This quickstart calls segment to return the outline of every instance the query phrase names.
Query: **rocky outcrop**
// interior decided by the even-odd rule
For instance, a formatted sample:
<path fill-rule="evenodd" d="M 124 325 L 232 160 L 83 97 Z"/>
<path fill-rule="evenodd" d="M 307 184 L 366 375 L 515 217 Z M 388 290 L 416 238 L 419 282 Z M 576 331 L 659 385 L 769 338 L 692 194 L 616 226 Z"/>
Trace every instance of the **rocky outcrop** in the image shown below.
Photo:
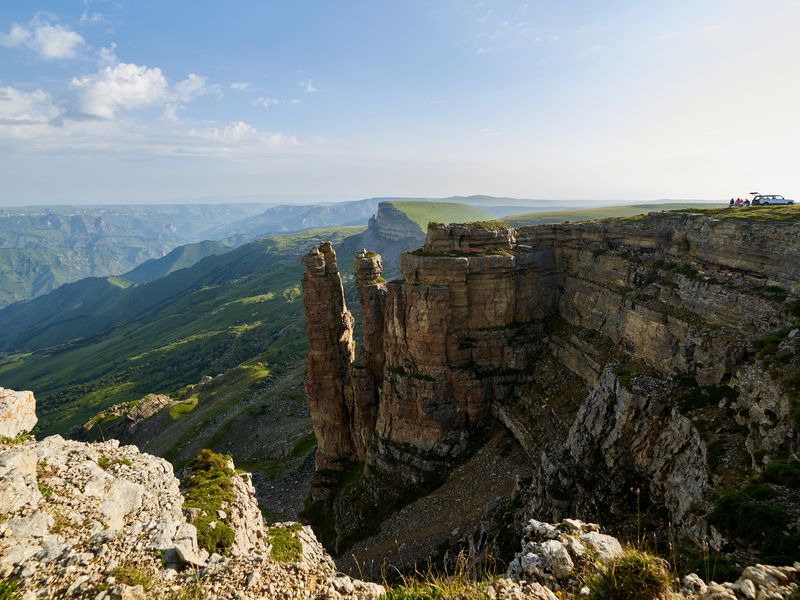
<path fill-rule="evenodd" d="M 271 557 L 271 529 L 264 524 L 248 474 L 232 476 L 233 500 L 215 517 L 230 524 L 236 536 L 228 556 L 210 555 L 198 546 L 196 529 L 186 518 L 179 484 L 168 462 L 112 440 L 94 444 L 65 440 L 55 435 L 40 441 L 29 440 L 11 444 L 0 441 L 0 580 L 11 579 L 20 584 L 20 598 L 88 597 L 102 600 L 182 597 L 374 600 L 384 591 L 381 585 L 359 581 L 335 572 L 332 561 L 310 529 L 296 524 L 276 524 L 298 530 L 296 538 L 302 549 L 296 563 L 279 562 Z"/>
<path fill-rule="evenodd" d="M 0 387 L 0 437 L 13 438 L 23 433 L 30 432 L 37 423 L 35 398 L 31 391 L 14 391 Z"/>
<path fill-rule="evenodd" d="M 565 444 L 552 443 L 542 457 L 540 471 L 532 490 L 530 513 L 557 519 L 571 515 L 587 517 L 602 515 L 608 517 L 620 499 L 632 496 L 630 491 L 645 486 L 640 492 L 664 506 L 673 525 L 690 529 L 695 523 L 689 516 L 691 508 L 702 500 L 708 485 L 705 446 L 691 422 L 670 403 L 671 387 L 651 378 L 638 378 L 624 385 L 614 373 L 612 366 L 606 366 L 597 385 L 579 408 Z M 719 540 L 714 538 L 715 546 L 719 549 Z"/>
<path fill-rule="evenodd" d="M 380 237 L 386 240 L 397 241 L 411 239 L 421 242 L 425 239 L 425 234 L 418 224 L 412 221 L 401 211 L 395 208 L 391 203 L 385 202 L 380 202 L 375 216 L 369 219 L 368 228 L 373 231 Z"/>
<path fill-rule="evenodd" d="M 688 211 L 594 222 L 527 227 L 516 230 L 498 223 L 430 225 L 423 247 L 401 255 L 402 279 L 385 283 L 379 280 L 380 257 L 364 250 L 356 260 L 356 278 L 361 306 L 363 341 L 355 353 L 348 343 L 344 352 L 337 336 L 316 337 L 309 352 L 329 359 L 326 368 L 336 370 L 345 389 L 338 409 L 319 415 L 334 386 L 318 387 L 309 400 L 313 419 L 347 421 L 339 432 L 351 440 L 340 448 L 351 464 L 364 466 L 360 482 L 334 510 L 335 520 L 353 521 L 353 497 L 375 511 L 387 509 L 386 488 L 404 492 L 435 484 L 472 449 L 490 425 L 500 422 L 513 434 L 538 470 L 528 497 L 528 516 L 556 519 L 574 515 L 623 523 L 640 501 L 645 520 L 657 527 L 669 523 L 695 540 L 717 546 L 722 539 L 706 522 L 715 492 L 744 484 L 768 463 L 788 454 L 797 442 L 793 376 L 800 371 L 800 334 L 787 335 L 800 310 L 800 226 L 792 222 L 715 218 Z M 340 332 L 343 313 L 338 287 L 329 299 L 314 291 L 305 298 L 307 312 L 328 315 Z M 312 264 L 325 262 L 314 251 Z"/>
<path fill-rule="evenodd" d="M 331 470 L 342 470 L 355 456 L 352 432 L 351 409 L 348 397 L 352 397 L 350 382 L 350 368 L 354 360 L 353 319 L 346 307 L 341 279 L 336 262 L 336 255 L 330 243 L 323 243 L 303 257 L 305 272 L 303 280 L 304 305 L 308 343 L 306 366 L 305 391 L 318 444 L 316 456 L 316 467 L 318 471 Z"/>

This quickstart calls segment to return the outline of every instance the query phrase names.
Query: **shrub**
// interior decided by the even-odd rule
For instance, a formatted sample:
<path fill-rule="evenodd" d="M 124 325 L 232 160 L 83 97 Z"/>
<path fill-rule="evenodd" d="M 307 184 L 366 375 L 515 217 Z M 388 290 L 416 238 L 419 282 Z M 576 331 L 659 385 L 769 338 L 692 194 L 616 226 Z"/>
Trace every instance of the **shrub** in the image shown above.
<path fill-rule="evenodd" d="M 784 462 L 775 462 L 767 465 L 760 477 L 761 481 L 797 489 L 800 488 L 800 461 L 796 459 Z"/>
<path fill-rule="evenodd" d="M 0 600 L 17 600 L 21 597 L 19 581 L 10 579 L 0 579 Z"/>
<path fill-rule="evenodd" d="M 302 544 L 298 538 L 297 535 L 302 526 L 298 523 L 287 526 L 274 527 L 269 529 L 269 542 L 272 547 L 271 552 L 271 556 L 274 560 L 282 562 L 300 562 L 302 559 Z"/>
<path fill-rule="evenodd" d="M 606 569 L 591 578 L 587 583 L 590 591 L 589 598 L 593 600 L 658 600 L 667 598 L 670 590 L 670 584 L 671 578 L 667 563 L 663 560 L 648 553 L 632 549 L 626 549 L 622 555 L 611 562 Z"/>
<path fill-rule="evenodd" d="M 208 449 L 203 449 L 189 466 L 190 471 L 184 482 L 184 506 L 199 509 L 201 514 L 192 521 L 197 530 L 198 545 L 211 553 L 227 554 L 234 541 L 234 533 L 228 524 L 218 520 L 216 512 L 233 501 L 233 490 L 231 479 L 236 474 L 228 465 L 230 457 L 221 455 Z"/>

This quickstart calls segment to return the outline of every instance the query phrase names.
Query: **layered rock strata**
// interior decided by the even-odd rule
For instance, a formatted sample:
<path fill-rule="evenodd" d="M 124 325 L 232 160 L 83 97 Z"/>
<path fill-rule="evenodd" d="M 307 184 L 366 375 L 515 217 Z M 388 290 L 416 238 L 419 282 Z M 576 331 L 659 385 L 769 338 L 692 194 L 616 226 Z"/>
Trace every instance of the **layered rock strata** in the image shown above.
<path fill-rule="evenodd" d="M 306 273 L 302 282 L 308 346 L 306 357 L 305 393 L 308 399 L 313 425 L 319 445 L 316 455 L 316 467 L 318 471 L 331 470 L 341 470 L 346 464 L 357 456 L 352 435 L 352 408 L 347 398 L 353 396 L 350 381 L 350 369 L 355 357 L 355 347 L 353 339 L 353 319 L 346 307 L 341 279 L 336 262 L 336 255 L 330 243 L 324 243 L 302 258 Z"/>
<path fill-rule="evenodd" d="M 700 213 L 676 212 L 598 222 L 535 226 L 516 230 L 498 223 L 431 225 L 423 248 L 401 255 L 402 280 L 379 282 L 379 257 L 363 251 L 355 261 L 363 324 L 363 344 L 356 353 L 336 351 L 336 344 L 310 350 L 330 357 L 340 370 L 345 391 L 336 407 L 321 400 L 331 393 L 308 397 L 314 419 L 315 407 L 332 406 L 331 415 L 350 415 L 342 430 L 331 437 L 319 427 L 321 448 L 337 444 L 337 434 L 350 436 L 349 462 L 365 466 L 362 490 L 375 491 L 374 481 L 391 479 L 395 488 L 433 482 L 464 456 L 492 422 L 500 421 L 514 435 L 538 470 L 526 502 L 529 512 L 556 520 L 569 514 L 625 520 L 638 503 L 696 540 L 719 545 L 720 535 L 704 521 L 714 491 L 741 484 L 773 460 L 787 455 L 798 442 L 790 375 L 800 369 L 800 339 L 784 329 L 800 316 L 800 226 L 792 222 L 712 218 Z M 336 292 L 329 303 L 313 292 L 306 299 L 307 315 L 323 311 L 338 325 L 346 312 Z M 310 279 L 320 256 L 330 253 L 320 248 L 304 259 Z M 340 505 L 337 518 L 348 520 L 353 512 Z M 630 489 L 640 489 L 641 499 L 630 498 Z"/>

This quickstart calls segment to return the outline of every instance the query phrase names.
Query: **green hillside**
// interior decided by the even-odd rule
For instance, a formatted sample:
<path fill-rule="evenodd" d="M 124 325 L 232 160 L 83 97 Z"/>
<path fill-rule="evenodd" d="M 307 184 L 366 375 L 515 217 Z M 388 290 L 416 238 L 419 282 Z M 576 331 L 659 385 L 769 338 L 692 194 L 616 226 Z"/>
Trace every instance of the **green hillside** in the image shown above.
<path fill-rule="evenodd" d="M 221 242 L 207 240 L 197 243 L 180 246 L 159 259 L 152 259 L 143 263 L 134 269 L 122 275 L 122 278 L 135 283 L 147 283 L 166 276 L 175 271 L 190 267 L 206 257 L 227 252 L 232 249 Z"/>
<path fill-rule="evenodd" d="M 390 201 L 389 204 L 406 215 L 410 220 L 419 225 L 422 231 L 426 231 L 429 222 L 446 223 L 490 220 L 494 218 L 489 212 L 464 204 L 444 202 L 410 201 Z"/>
<path fill-rule="evenodd" d="M 87 277 L 99 277 L 126 272 L 147 260 L 161 257 L 181 244 L 194 243 L 207 238 L 204 234 L 210 223 L 225 224 L 240 220 L 263 210 L 263 205 L 232 205 L 71 206 L 7 208 L 0 209 L 0 307 L 47 293 L 63 284 Z"/>
<path fill-rule="evenodd" d="M 222 373 L 248 361 L 258 360 L 266 371 L 277 377 L 303 357 L 304 341 L 300 284 L 302 268 L 298 257 L 319 241 L 328 240 L 338 243 L 364 229 L 356 227 L 309 230 L 301 233 L 261 239 L 225 254 L 208 257 L 198 263 L 150 283 L 123 288 L 108 279 L 96 279 L 65 286 L 68 290 L 0 311 L 0 327 L 9 350 L 0 363 L 0 377 L 6 387 L 36 390 L 42 433 L 66 432 L 112 404 L 138 399 L 148 393 L 171 393 L 210 374 Z M 13 337 L 5 331 L 17 323 Z M 46 301 L 56 294 L 56 307 Z M 343 270 L 352 262 L 344 259 Z"/>
<path fill-rule="evenodd" d="M 637 204 L 579 209 L 539 211 L 529 213 L 509 215 L 503 218 L 504 221 L 515 227 L 539 224 L 556 223 L 568 221 L 578 221 L 617 217 L 627 217 L 659 211 L 695 208 L 712 208 L 720 206 L 712 203 L 687 203 L 671 202 L 667 203 Z"/>

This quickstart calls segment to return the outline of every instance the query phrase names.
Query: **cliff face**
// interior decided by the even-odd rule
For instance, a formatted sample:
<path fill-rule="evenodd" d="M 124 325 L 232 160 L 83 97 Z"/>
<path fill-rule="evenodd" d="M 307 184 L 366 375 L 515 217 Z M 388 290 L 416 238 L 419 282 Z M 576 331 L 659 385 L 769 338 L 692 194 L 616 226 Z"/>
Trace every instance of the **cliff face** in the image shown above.
<path fill-rule="evenodd" d="M 369 228 L 374 229 L 379 236 L 384 239 L 394 241 L 413 239 L 419 242 L 424 241 L 424 235 L 419 226 L 408 218 L 405 214 L 388 203 L 381 202 L 378 207 L 375 217 L 369 220 Z"/>
<path fill-rule="evenodd" d="M 363 345 L 355 357 L 348 345 L 342 405 L 331 410 L 338 424 L 349 413 L 349 421 L 329 439 L 325 427 L 316 428 L 321 448 L 348 448 L 337 436 L 350 435 L 350 463 L 364 466 L 360 487 L 377 507 L 385 501 L 387 477 L 395 487 L 433 484 L 476 445 L 493 422 L 502 424 L 522 446 L 538 473 L 523 495 L 528 514 L 556 520 L 569 514 L 623 523 L 639 503 L 653 520 L 671 523 L 694 540 L 720 544 L 721 534 L 706 522 L 715 492 L 744 483 L 773 461 L 779 460 L 797 444 L 793 394 L 785 373 L 795 373 L 796 343 L 782 329 L 796 320 L 800 290 L 800 227 L 793 223 L 709 218 L 699 213 L 676 212 L 600 222 L 536 226 L 515 230 L 498 223 L 430 226 L 424 247 L 401 256 L 402 279 L 385 284 L 378 281 L 380 258 L 364 252 L 355 262 L 363 319 Z M 330 384 L 322 396 L 308 396 L 315 423 L 332 419 L 318 409 L 331 406 Z M 307 312 L 321 301 L 339 324 L 343 310 L 338 300 L 313 295 L 306 298 Z M 336 514 L 341 522 L 353 515 L 345 508 L 347 493 L 340 493 Z M 309 352 L 330 356 L 336 344 L 311 348 Z M 642 498 L 630 499 L 633 488 Z"/>

